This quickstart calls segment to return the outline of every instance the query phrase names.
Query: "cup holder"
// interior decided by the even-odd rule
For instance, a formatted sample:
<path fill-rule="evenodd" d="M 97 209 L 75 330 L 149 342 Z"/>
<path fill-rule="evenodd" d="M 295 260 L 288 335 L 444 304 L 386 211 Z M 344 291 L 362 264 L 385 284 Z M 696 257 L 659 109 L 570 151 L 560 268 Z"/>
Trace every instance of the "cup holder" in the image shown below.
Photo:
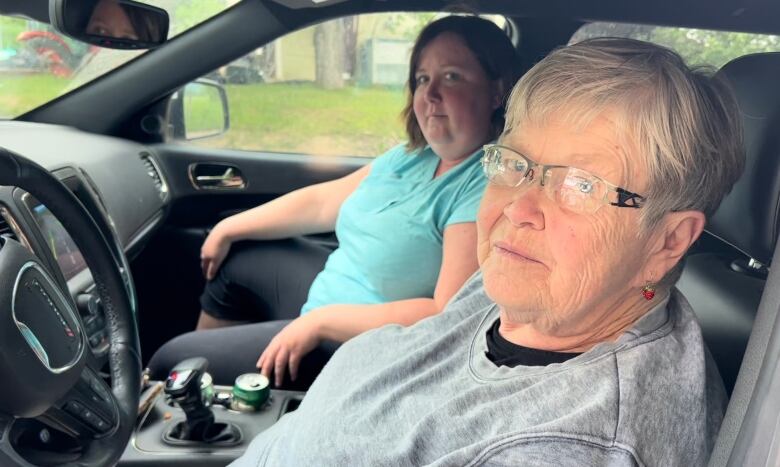
<path fill-rule="evenodd" d="M 280 416 L 294 411 L 298 408 L 303 398 L 302 396 L 295 396 L 288 398 L 285 402 L 281 412 Z"/>

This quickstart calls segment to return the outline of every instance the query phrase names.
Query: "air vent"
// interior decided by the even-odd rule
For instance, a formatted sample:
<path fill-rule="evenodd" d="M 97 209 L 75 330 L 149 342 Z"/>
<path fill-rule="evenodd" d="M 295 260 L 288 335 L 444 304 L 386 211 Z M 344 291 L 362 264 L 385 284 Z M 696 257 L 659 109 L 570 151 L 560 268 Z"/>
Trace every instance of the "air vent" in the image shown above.
<path fill-rule="evenodd" d="M 18 241 L 18 239 L 16 235 L 7 221 L 4 216 L 0 215 L 0 237 L 11 238 Z"/>
<path fill-rule="evenodd" d="M 160 197 L 162 200 L 166 200 L 168 196 L 168 187 L 164 180 L 157 164 L 150 153 L 146 152 L 141 152 L 140 157 L 150 178 L 152 179 Z"/>

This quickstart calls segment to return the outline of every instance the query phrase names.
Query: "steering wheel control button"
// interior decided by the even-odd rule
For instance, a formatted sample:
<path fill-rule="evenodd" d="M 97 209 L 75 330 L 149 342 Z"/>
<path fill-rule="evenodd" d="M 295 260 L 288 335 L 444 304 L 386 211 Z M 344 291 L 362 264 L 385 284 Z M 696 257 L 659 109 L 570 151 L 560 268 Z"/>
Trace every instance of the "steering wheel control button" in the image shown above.
<path fill-rule="evenodd" d="M 270 393 L 270 382 L 265 376 L 259 373 L 246 373 L 237 377 L 232 390 L 232 395 L 231 408 L 235 410 L 248 412 L 258 410 L 265 404 L 269 397 Z"/>
<path fill-rule="evenodd" d="M 89 293 L 82 293 L 76 297 L 77 308 L 82 318 L 83 324 L 90 346 L 94 349 L 98 349 L 103 345 L 105 338 L 105 320 L 100 302 L 96 295 Z"/>
<path fill-rule="evenodd" d="M 105 402 L 111 402 L 111 397 L 106 387 L 101 383 L 97 380 L 93 379 L 90 384 L 91 389 L 97 394 L 99 395 L 101 399 Z"/>
<path fill-rule="evenodd" d="M 112 398 L 107 388 L 91 370 L 86 370 L 80 375 L 80 380 L 76 387 L 77 389 L 77 398 L 70 401 L 76 403 L 84 407 L 88 407 L 91 412 L 108 425 L 104 420 L 115 421 L 115 409 Z M 92 417 L 88 417 L 84 420 L 89 424 L 97 429 L 102 429 L 103 423 L 99 423 L 97 419 L 89 419 Z M 73 406 L 69 407 L 66 405 L 66 411 L 71 410 L 77 410 Z"/>
<path fill-rule="evenodd" d="M 91 335 L 89 338 L 90 345 L 94 348 L 95 348 L 99 347 L 103 339 L 102 333 L 98 333 L 98 334 Z"/>
<path fill-rule="evenodd" d="M 80 324 L 70 301 L 63 296 L 58 287 L 45 270 L 34 261 L 30 261 L 20 268 L 13 290 L 12 317 L 23 339 L 45 367 L 52 373 L 62 373 L 71 368 L 81 357 L 84 345 Z"/>
<path fill-rule="evenodd" d="M 105 431 L 108 427 L 108 423 L 106 422 L 100 417 L 93 412 L 85 410 L 83 414 L 84 419 L 90 427 L 98 431 Z"/>
<path fill-rule="evenodd" d="M 99 417 L 97 417 L 97 419 L 93 424 L 92 426 L 97 430 L 102 433 L 108 431 L 110 427 L 109 424 Z"/>
<path fill-rule="evenodd" d="M 77 306 L 82 316 L 91 316 L 95 317 L 99 316 L 100 307 L 98 299 L 95 294 L 89 293 L 82 293 L 77 296 L 76 300 Z"/>
<path fill-rule="evenodd" d="M 94 412 L 77 401 L 68 401 L 64 408 L 66 412 L 73 416 L 91 428 L 99 432 L 104 432 L 108 430 L 110 426 L 109 424 Z"/>
<path fill-rule="evenodd" d="M 70 401 L 66 403 L 65 407 L 65 411 L 76 417 L 80 417 L 81 411 L 85 408 L 78 402 L 74 401 Z"/>
<path fill-rule="evenodd" d="M 103 398 L 99 393 L 95 391 L 90 388 L 86 388 L 84 392 L 87 393 L 87 397 L 92 406 L 97 406 L 101 407 L 105 410 L 109 410 L 105 406 L 108 401 Z"/>

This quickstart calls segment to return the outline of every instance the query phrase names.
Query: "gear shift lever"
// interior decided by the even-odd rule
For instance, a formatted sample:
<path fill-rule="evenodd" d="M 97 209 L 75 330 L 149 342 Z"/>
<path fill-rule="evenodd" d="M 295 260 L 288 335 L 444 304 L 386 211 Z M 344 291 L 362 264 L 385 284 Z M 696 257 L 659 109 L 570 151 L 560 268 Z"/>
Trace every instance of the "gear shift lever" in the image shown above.
<path fill-rule="evenodd" d="M 205 405 L 201 393 L 201 378 L 208 366 L 208 361 L 202 356 L 185 360 L 176 365 L 169 375 L 166 381 L 164 391 L 184 412 L 186 417 L 186 422 L 181 428 L 181 432 L 178 437 L 182 439 L 197 441 L 205 440 L 206 434 L 214 422 L 214 415 L 210 408 Z"/>
<path fill-rule="evenodd" d="M 201 379 L 208 365 L 206 358 L 197 357 L 185 360 L 176 365 L 167 378 L 164 389 L 165 393 L 183 410 L 186 420 L 171 427 L 163 436 L 163 442 L 174 445 L 207 445 L 215 447 L 224 447 L 237 445 L 242 439 L 242 434 L 238 427 L 230 423 L 216 422 L 212 411 L 203 400 L 201 389 Z"/>

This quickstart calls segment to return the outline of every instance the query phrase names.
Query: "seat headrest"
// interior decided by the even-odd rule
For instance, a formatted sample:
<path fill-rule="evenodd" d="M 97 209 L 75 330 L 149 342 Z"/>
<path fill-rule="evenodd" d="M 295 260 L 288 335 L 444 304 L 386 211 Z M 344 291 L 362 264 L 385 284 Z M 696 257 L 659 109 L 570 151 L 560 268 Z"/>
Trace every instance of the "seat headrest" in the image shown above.
<path fill-rule="evenodd" d="M 735 247 L 750 257 L 766 265 L 771 261 L 778 233 L 778 218 L 780 206 L 780 53 L 759 53 L 738 58 L 723 66 L 717 74 L 728 82 L 735 92 L 742 118 L 746 155 L 745 171 L 710 220 L 706 230 Z"/>

